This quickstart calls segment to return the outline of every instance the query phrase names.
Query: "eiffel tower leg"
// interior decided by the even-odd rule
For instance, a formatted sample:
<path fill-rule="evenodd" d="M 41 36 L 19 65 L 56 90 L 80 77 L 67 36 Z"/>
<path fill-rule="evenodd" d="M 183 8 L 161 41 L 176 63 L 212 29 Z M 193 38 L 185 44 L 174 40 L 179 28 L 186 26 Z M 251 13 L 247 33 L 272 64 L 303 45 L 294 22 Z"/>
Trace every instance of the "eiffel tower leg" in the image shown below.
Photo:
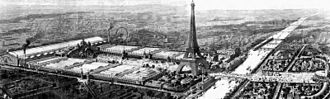
<path fill-rule="evenodd" d="M 198 70 L 198 66 L 197 68 L 196 63 L 190 63 L 190 65 L 189 65 L 191 69 L 192 74 L 196 76 L 199 75 Z"/>
<path fill-rule="evenodd" d="M 198 63 L 201 63 L 203 66 L 203 68 L 208 69 L 210 68 L 210 64 L 205 60 L 199 60 Z"/>
<path fill-rule="evenodd" d="M 178 74 L 182 71 L 183 67 L 187 65 L 187 64 L 183 62 L 181 63 L 180 63 L 176 70 L 177 75 Z"/>

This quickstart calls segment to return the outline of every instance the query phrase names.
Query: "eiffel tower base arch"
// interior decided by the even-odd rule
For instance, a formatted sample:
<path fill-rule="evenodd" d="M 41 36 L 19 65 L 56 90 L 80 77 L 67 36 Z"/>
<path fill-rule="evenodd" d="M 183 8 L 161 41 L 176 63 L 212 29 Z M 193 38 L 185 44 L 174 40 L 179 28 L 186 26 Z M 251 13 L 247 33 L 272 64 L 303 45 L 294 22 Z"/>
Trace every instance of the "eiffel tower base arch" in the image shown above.
<path fill-rule="evenodd" d="M 184 58 L 180 63 L 176 71 L 177 74 L 181 73 L 182 70 L 184 66 L 189 66 L 191 69 L 191 73 L 195 76 L 200 75 L 202 70 L 205 69 L 203 70 L 207 70 L 209 68 L 209 64 L 208 63 L 205 59 L 201 58 Z"/>

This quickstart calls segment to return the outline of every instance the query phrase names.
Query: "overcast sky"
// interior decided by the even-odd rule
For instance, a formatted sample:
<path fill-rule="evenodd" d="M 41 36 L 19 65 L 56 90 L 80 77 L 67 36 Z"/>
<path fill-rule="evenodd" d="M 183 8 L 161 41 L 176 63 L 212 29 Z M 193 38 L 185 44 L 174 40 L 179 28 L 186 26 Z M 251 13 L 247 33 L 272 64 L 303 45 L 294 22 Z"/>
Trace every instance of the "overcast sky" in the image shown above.
<path fill-rule="evenodd" d="M 197 10 L 223 9 L 300 9 L 302 8 L 307 9 L 311 8 L 326 9 L 330 9 L 330 0 L 195 0 Z M 5 5 L 9 4 L 22 5 L 128 5 L 149 4 L 164 4 L 169 5 L 184 6 L 190 3 L 192 1 L 190 0 L 0 0 L 0 5 L 4 6 Z"/>

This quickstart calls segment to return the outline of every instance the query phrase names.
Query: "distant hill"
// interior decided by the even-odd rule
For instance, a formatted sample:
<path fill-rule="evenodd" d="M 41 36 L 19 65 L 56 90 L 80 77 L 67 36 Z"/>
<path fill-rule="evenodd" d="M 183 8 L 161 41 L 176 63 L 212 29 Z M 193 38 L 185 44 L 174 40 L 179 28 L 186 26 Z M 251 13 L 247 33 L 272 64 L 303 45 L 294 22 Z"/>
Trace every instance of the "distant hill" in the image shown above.
<path fill-rule="evenodd" d="M 44 14 L 31 14 L 24 16 L 14 18 L 10 19 L 6 19 L 0 20 L 0 24 L 13 23 L 18 23 L 23 20 L 32 20 L 40 18 L 50 18 L 57 17 L 63 15 L 77 14 L 86 13 L 92 13 L 90 12 L 68 12 L 64 13 L 60 13 Z"/>

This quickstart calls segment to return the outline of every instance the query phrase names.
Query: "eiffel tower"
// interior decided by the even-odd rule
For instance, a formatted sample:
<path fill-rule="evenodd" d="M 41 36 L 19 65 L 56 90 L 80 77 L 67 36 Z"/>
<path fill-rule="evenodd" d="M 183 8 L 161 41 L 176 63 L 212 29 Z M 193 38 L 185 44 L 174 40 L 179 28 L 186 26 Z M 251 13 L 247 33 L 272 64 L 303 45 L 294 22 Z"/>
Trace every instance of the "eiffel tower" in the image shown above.
<path fill-rule="evenodd" d="M 191 6 L 191 12 L 190 29 L 190 33 L 189 33 L 187 41 L 188 47 L 180 64 L 176 71 L 178 73 L 180 73 L 181 72 L 183 67 L 186 66 L 190 66 L 192 74 L 195 75 L 195 76 L 200 74 L 200 69 L 205 69 L 209 67 L 208 63 L 205 59 L 201 54 L 199 48 L 196 36 L 196 32 L 195 15 L 194 7 L 195 7 L 194 1 L 192 1 Z"/>

